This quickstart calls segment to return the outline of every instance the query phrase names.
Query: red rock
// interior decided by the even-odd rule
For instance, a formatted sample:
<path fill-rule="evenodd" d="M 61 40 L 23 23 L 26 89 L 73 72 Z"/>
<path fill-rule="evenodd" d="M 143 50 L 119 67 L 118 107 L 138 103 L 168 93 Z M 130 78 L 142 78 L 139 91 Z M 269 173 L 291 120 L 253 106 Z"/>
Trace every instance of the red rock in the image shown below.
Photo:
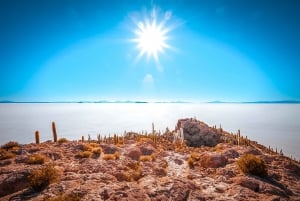
<path fill-rule="evenodd" d="M 216 146 L 219 142 L 220 144 L 221 140 L 220 136 L 215 129 L 211 128 L 206 124 L 203 122 L 192 119 L 179 119 L 177 125 L 177 129 L 183 128 L 183 133 L 184 139 L 186 142 L 188 146 L 195 147 L 199 147 L 203 145 L 206 146 Z"/>
<path fill-rule="evenodd" d="M 131 150 L 130 148 L 126 154 L 127 156 L 133 160 L 139 161 L 141 154 L 141 153 L 140 149 L 136 148 L 131 148 Z"/>
<path fill-rule="evenodd" d="M 144 144 L 140 145 L 140 150 L 142 155 L 150 155 L 155 152 L 156 149 L 150 144 Z"/>
<path fill-rule="evenodd" d="M 211 154 L 205 153 L 207 154 L 202 155 L 200 159 L 200 163 L 202 167 L 209 168 L 216 168 L 223 167 L 227 164 L 227 160 L 222 154 L 214 153 L 209 153 Z"/>
<path fill-rule="evenodd" d="M 101 147 L 104 154 L 113 154 L 119 150 L 119 148 L 113 145 L 109 144 L 101 144 L 100 147 Z"/>

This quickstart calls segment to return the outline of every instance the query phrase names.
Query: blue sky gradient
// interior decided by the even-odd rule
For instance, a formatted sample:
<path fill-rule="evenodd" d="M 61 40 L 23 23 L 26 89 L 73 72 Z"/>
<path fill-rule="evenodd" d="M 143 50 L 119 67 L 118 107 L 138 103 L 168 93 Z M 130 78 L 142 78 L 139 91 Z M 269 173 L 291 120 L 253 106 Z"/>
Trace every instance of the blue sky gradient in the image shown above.
<path fill-rule="evenodd" d="M 210 1 L 198 0 L 151 0 L 98 0 L 81 1 L 77 0 L 0 0 L 0 100 L 29 101 L 99 100 L 166 100 L 211 101 L 215 100 L 232 101 L 277 100 L 300 100 L 300 54 L 300 2 L 296 0 L 214 0 Z M 137 27 L 134 21 L 142 21 L 151 14 L 153 7 L 157 12 L 159 21 L 167 14 L 172 14 L 165 27 L 174 27 L 168 34 L 169 38 L 166 42 L 174 48 L 165 50 L 164 54 L 159 54 L 159 65 L 151 58 L 143 57 L 137 60 L 139 51 L 131 41 L 135 36 L 134 31 Z"/>

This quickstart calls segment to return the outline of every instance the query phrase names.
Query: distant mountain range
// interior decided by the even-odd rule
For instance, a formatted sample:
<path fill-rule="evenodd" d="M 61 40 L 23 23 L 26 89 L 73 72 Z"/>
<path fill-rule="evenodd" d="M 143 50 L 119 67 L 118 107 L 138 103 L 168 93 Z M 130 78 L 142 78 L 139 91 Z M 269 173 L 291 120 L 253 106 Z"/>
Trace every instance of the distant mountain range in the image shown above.
<path fill-rule="evenodd" d="M 0 103 L 133 103 L 137 104 L 154 103 L 203 103 L 222 104 L 230 103 L 241 104 L 300 104 L 300 101 L 298 100 L 285 100 L 267 101 L 243 101 L 239 102 L 231 101 L 214 101 L 202 102 L 182 101 L 150 101 L 130 100 L 124 100 L 112 101 L 108 100 L 90 101 L 18 101 L 2 100 Z"/>

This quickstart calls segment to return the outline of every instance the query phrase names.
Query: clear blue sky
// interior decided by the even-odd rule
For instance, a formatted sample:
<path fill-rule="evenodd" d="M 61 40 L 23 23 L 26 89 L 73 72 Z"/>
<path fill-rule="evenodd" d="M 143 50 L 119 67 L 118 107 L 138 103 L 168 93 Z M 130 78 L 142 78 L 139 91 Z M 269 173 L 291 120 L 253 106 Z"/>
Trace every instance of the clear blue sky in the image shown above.
<path fill-rule="evenodd" d="M 129 99 L 148 100 L 172 100 L 205 101 L 220 100 L 233 101 L 276 100 L 300 100 L 300 0 L 182 0 L 75 0 L 0 0 L 0 100 L 31 101 L 80 100 L 125 100 Z M 136 22 L 142 22 L 149 17 L 153 8 L 157 10 L 157 20 L 161 21 L 168 15 L 165 27 L 173 28 L 167 33 L 167 42 L 172 48 L 159 55 L 159 65 L 153 58 L 144 56 L 137 60 L 139 50 L 131 40 L 136 37 L 134 32 L 137 28 Z"/>

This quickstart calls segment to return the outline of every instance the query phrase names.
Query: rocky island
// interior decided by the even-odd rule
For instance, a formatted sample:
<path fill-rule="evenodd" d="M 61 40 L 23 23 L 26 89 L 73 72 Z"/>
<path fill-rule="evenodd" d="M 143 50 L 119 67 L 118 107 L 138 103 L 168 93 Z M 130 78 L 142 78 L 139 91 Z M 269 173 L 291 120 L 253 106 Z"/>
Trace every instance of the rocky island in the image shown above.
<path fill-rule="evenodd" d="M 192 118 L 178 120 L 174 130 L 167 129 L 163 134 L 159 133 L 154 130 L 150 133 L 140 133 L 128 132 L 121 136 L 116 135 L 106 137 L 98 136 L 97 141 L 90 138 L 76 141 L 70 141 L 64 138 L 58 139 L 54 123 L 53 128 L 54 140 L 40 143 L 38 131 L 36 134 L 36 143 L 22 145 L 16 142 L 9 142 L 1 146 L 0 155 L 0 201 L 9 200 L 55 201 L 62 200 L 71 201 L 84 200 L 88 201 L 95 200 L 139 200 L 146 201 L 155 200 L 159 201 L 170 200 L 174 201 L 195 200 L 266 200 L 270 201 L 291 200 L 300 200 L 300 166 L 299 162 L 249 139 L 241 135 L 239 131 L 235 135 L 215 126 L 210 127 L 205 123 Z"/>

